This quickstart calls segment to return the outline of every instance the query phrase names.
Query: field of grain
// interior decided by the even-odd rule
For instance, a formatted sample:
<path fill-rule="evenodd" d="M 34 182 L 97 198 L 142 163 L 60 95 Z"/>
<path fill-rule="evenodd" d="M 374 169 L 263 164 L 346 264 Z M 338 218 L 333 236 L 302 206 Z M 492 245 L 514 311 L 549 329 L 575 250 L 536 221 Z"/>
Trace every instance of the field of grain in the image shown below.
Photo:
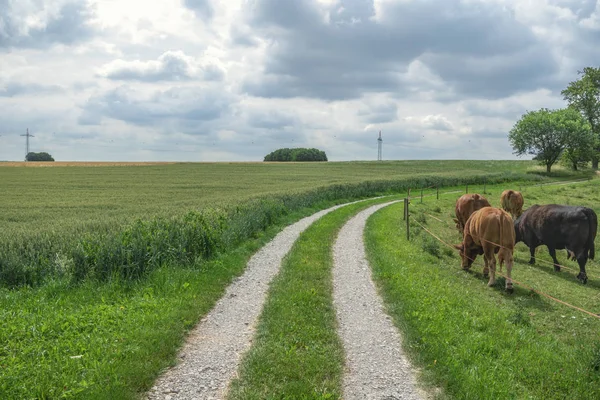
<path fill-rule="evenodd" d="M 0 163 L 0 210 L 1 241 L 7 233 L 12 236 L 34 231 L 84 230 L 123 224 L 136 218 L 179 215 L 193 209 L 234 204 L 254 197 L 302 192 L 326 186 L 384 180 L 396 180 L 427 175 L 447 176 L 467 176 L 506 173 L 523 174 L 529 169 L 536 170 L 530 161 L 515 162 L 511 161 L 417 161 L 397 162 L 284 163 L 146 163 L 128 163 L 126 168 L 112 163 L 40 163 L 16 163 L 23 168 L 1 168 L 9 163 Z M 38 164 L 54 164 L 52 168 L 29 168 Z"/>

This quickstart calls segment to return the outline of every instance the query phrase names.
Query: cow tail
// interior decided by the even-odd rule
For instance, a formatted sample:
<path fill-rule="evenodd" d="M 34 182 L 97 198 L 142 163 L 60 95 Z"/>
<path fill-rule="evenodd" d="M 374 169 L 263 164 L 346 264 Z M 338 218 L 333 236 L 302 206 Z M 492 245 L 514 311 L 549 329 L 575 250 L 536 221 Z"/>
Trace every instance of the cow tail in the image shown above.
<path fill-rule="evenodd" d="M 589 225 L 589 233 L 587 247 L 589 250 L 589 259 L 593 260 L 595 256 L 595 245 L 594 241 L 597 231 L 597 216 L 595 212 L 589 208 L 585 208 L 584 211 L 585 215 L 588 217 Z"/>

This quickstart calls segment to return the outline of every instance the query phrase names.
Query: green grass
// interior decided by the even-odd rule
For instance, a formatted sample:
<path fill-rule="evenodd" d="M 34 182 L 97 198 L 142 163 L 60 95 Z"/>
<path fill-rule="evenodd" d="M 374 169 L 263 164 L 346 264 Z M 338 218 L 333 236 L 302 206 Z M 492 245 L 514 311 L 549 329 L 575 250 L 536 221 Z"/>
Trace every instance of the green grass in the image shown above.
<path fill-rule="evenodd" d="M 59 398 L 98 399 L 131 399 L 150 387 L 161 369 L 175 362 L 175 356 L 185 334 L 211 308 L 224 292 L 226 286 L 237 276 L 241 275 L 250 256 L 280 230 L 282 226 L 314 211 L 307 209 L 289 216 L 280 225 L 271 227 L 257 238 L 246 241 L 234 251 L 208 262 L 201 262 L 186 266 L 165 265 L 153 271 L 146 279 L 133 281 L 113 280 L 102 285 L 89 280 L 80 285 L 70 285 L 64 281 L 54 281 L 36 289 L 26 287 L 15 290 L 0 289 L 0 399 Z"/>
<path fill-rule="evenodd" d="M 0 271 L 6 279 L 0 286 L 0 398 L 129 398 L 148 387 L 161 368 L 171 362 L 184 334 L 214 303 L 234 276 L 239 275 L 252 252 L 282 225 L 310 212 L 349 199 L 357 199 L 376 194 L 404 192 L 407 187 L 427 186 L 436 183 L 447 185 L 514 179 L 542 181 L 538 176 L 525 173 L 532 164 L 507 162 L 432 162 L 293 164 L 178 164 L 169 166 L 107 167 L 0 168 L 0 206 L 3 211 L 0 215 Z M 185 239 L 204 232 L 192 230 L 186 216 L 204 216 L 214 211 L 221 206 L 228 223 L 212 237 L 218 243 L 211 255 L 189 252 Z M 180 237 L 163 248 L 164 239 Z M 192 236 L 177 235 L 177 231 L 192 232 Z M 143 274 L 129 274 L 141 267 Z M 158 254 L 168 254 L 173 257 L 159 258 Z M 261 201 L 248 201 L 259 196 Z"/>
<path fill-rule="evenodd" d="M 281 271 L 271 285 L 252 347 L 242 360 L 239 377 L 233 380 L 228 399 L 341 399 L 341 385 L 343 361 L 343 349 L 336 332 L 337 326 L 332 297 L 332 247 L 339 230 L 345 222 L 360 210 L 377 203 L 392 200 L 388 198 L 384 200 L 369 201 L 343 207 L 323 217 L 302 233 L 283 263 Z"/>
<path fill-rule="evenodd" d="M 407 242 L 402 217 L 402 204 L 381 210 L 368 221 L 366 236 L 367 253 L 374 271 L 374 276 L 396 325 L 404 332 L 404 344 L 415 363 L 422 368 L 424 381 L 443 390 L 441 396 L 456 399 L 490 398 L 499 399 L 596 399 L 600 397 L 600 353 L 599 320 L 538 295 L 516 284 L 513 296 L 504 293 L 504 278 L 499 278 L 495 287 L 487 288 L 487 279 L 482 276 L 483 262 L 480 255 L 469 273 L 462 271 L 457 252 L 434 240 L 415 223 L 411 225 L 411 240 Z M 596 313 L 600 312 L 600 271 L 596 262 L 588 263 L 588 273 L 591 277 L 587 285 L 580 284 L 575 277 L 577 272 L 553 272 L 551 264 L 526 265 L 529 250 L 521 243 L 516 247 L 513 278 L 562 300 Z M 460 243 L 460 237 L 452 221 L 457 194 L 420 200 L 413 199 L 411 206 L 412 219 L 421 223 L 448 243 Z M 598 191 L 600 179 L 589 182 L 563 186 L 523 187 L 526 208 L 535 203 L 546 204 L 553 202 L 587 205 L 598 211 Z M 500 191 L 515 185 L 487 187 L 487 197 L 494 206 L 499 206 Z M 577 270 L 576 263 L 567 260 L 564 251 L 559 253 L 559 261 Z M 551 261 L 546 248 L 540 247 L 537 255 L 540 260 Z M 482 192 L 481 187 L 469 192 Z"/>

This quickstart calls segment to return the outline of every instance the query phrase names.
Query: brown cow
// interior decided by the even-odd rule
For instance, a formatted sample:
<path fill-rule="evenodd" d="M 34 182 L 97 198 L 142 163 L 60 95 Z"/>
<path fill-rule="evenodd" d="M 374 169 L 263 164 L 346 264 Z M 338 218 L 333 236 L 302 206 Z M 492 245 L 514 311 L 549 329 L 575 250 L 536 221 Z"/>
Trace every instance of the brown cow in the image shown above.
<path fill-rule="evenodd" d="M 488 285 L 492 287 L 495 283 L 496 261 L 494 253 L 498 253 L 498 259 L 500 263 L 500 271 L 502 271 L 502 265 L 506 261 L 507 276 L 505 288 L 508 293 L 513 293 L 511 274 L 513 263 L 513 252 L 515 244 L 515 232 L 511 216 L 501 208 L 485 207 L 476 211 L 470 216 L 465 225 L 463 237 L 463 242 L 459 245 L 453 245 L 459 250 L 462 261 L 461 265 L 464 270 L 469 270 L 477 255 L 483 254 L 485 265 L 483 272 L 484 276 L 490 275 Z"/>
<path fill-rule="evenodd" d="M 512 190 L 506 190 L 502 192 L 500 202 L 501 200 L 501 207 L 512 215 L 514 219 L 518 218 L 522 214 L 522 210 L 524 202 L 522 194 L 518 191 Z"/>
<path fill-rule="evenodd" d="M 466 194 L 457 199 L 455 209 L 456 218 L 453 219 L 456 224 L 457 228 L 461 234 L 463 233 L 465 224 L 468 219 L 473 212 L 480 209 L 484 207 L 490 207 L 491 205 L 486 198 L 476 193 L 474 194 Z"/>

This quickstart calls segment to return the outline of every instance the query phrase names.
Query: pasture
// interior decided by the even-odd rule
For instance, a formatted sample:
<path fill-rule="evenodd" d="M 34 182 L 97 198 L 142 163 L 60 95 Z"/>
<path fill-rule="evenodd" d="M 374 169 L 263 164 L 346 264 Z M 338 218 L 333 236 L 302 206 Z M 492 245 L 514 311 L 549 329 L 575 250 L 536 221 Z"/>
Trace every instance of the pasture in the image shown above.
<path fill-rule="evenodd" d="M 0 166 L 0 227 L 0 337 L 9 339 L 0 342 L 0 398 L 132 398 L 149 387 L 160 370 L 172 362 L 186 331 L 211 308 L 229 282 L 241 273 L 251 254 L 288 224 L 329 205 L 379 194 L 404 193 L 408 187 L 461 185 L 488 182 L 489 191 L 501 192 L 490 183 L 517 181 L 524 186 L 542 182 L 588 177 L 590 172 L 573 173 L 558 170 L 553 176 L 544 176 L 532 162 L 466 161 L 416 161 L 412 162 L 359 162 L 314 164 L 224 163 L 117 166 L 57 166 L 47 168 Z M 426 262 L 437 264 L 416 241 L 405 245 Z M 199 237 L 206 239 L 205 246 L 193 253 L 187 245 Z M 587 291 L 594 286 L 594 267 L 590 265 Z M 595 201 L 592 190 L 582 200 Z M 541 188 L 539 193 L 550 193 L 557 188 Z M 131 274 L 132 266 L 143 269 L 139 274 Z M 580 287 L 565 285 L 577 293 Z"/>
<path fill-rule="evenodd" d="M 451 398 L 596 399 L 600 397 L 600 319 L 566 306 L 534 292 L 531 288 L 596 314 L 600 313 L 600 260 L 588 261 L 587 268 L 590 278 L 586 286 L 575 278 L 580 269 L 575 261 L 566 261 L 566 251 L 557 251 L 559 262 L 570 269 L 555 273 L 546 246 L 537 247 L 535 265 L 528 265 L 530 251 L 522 242 L 516 245 L 512 278 L 525 286 L 516 283 L 513 295 L 504 293 L 504 278 L 498 278 L 495 287 L 487 288 L 487 279 L 482 276 L 483 260 L 479 255 L 469 273 L 461 270 L 458 252 L 446 244 L 460 244 L 461 238 L 452 219 L 458 193 L 436 197 L 414 198 L 411 205 L 411 239 L 407 242 L 403 220 L 403 205 L 398 205 L 382 210 L 370 220 L 366 233 L 368 252 L 376 279 L 396 324 L 406 333 L 405 343 L 429 383 L 440 388 Z M 524 209 L 534 204 L 554 203 L 587 206 L 600 213 L 600 180 L 556 186 L 523 186 Z M 499 207 L 502 188 L 519 189 L 514 184 L 488 188 L 485 196 L 493 206 Z M 469 192 L 483 194 L 483 186 L 469 188 Z M 435 238 L 422 227 L 439 237 L 443 242 Z M 596 248 L 600 242 L 597 236 Z"/>

